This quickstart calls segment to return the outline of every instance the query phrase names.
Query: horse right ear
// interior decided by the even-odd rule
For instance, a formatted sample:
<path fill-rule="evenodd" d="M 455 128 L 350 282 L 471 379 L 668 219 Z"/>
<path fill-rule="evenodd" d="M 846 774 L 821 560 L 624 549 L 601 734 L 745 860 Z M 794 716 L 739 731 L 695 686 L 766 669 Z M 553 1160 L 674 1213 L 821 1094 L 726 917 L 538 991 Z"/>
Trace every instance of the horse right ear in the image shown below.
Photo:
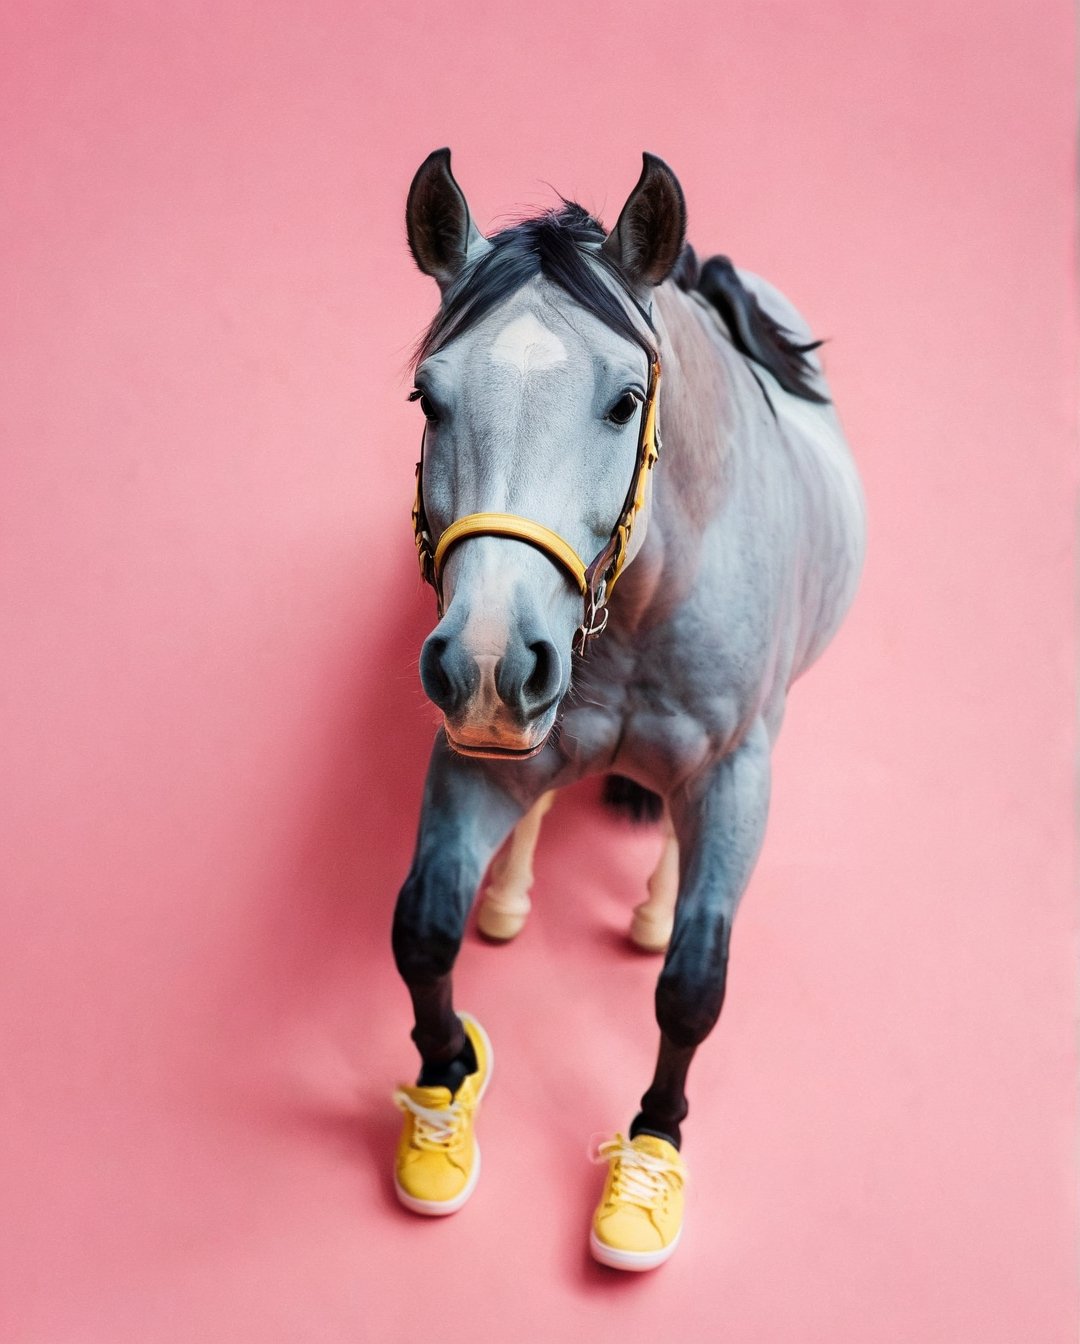
<path fill-rule="evenodd" d="M 452 284 L 466 266 L 492 247 L 473 224 L 465 198 L 450 170 L 450 149 L 442 148 L 431 153 L 417 170 L 409 190 L 406 209 L 406 224 L 409 247 L 420 270 L 436 279 L 442 291 Z"/>

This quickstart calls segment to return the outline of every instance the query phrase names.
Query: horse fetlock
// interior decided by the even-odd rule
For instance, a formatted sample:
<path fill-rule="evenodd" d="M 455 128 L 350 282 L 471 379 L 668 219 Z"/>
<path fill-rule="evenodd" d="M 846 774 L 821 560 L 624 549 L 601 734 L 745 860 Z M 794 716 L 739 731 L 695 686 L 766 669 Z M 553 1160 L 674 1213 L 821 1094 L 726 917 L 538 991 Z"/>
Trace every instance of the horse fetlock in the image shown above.
<path fill-rule="evenodd" d="M 660 901 L 651 898 L 635 908 L 629 932 L 629 936 L 634 945 L 643 951 L 657 953 L 665 952 L 670 942 L 674 920 L 673 912 L 666 900 Z"/>
<path fill-rule="evenodd" d="M 523 929 L 531 908 L 531 902 L 528 892 L 531 882 L 525 886 L 488 886 L 477 911 L 477 926 L 484 936 L 496 941 L 508 941 L 516 937 Z"/>
<path fill-rule="evenodd" d="M 669 827 L 659 861 L 647 883 L 648 899 L 635 908 L 629 938 L 641 950 L 651 952 L 664 952 L 669 944 L 674 926 L 674 912 L 678 891 L 679 869 L 679 844 Z"/>
<path fill-rule="evenodd" d="M 681 1145 L 681 1123 L 686 1119 L 689 1109 L 685 1095 L 680 1089 L 676 1095 L 663 1089 L 650 1088 L 641 1099 L 641 1109 L 630 1125 L 631 1139 L 642 1132 L 651 1133 L 668 1140 L 678 1149 Z"/>

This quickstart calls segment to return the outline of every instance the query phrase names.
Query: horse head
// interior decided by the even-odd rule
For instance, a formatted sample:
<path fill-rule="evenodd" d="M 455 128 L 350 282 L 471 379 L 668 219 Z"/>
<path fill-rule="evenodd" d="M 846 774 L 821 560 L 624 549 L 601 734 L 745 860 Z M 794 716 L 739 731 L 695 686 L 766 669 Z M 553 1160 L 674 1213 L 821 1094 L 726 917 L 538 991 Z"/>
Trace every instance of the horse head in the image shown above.
<path fill-rule="evenodd" d="M 423 646 L 419 669 L 426 694 L 443 713 L 447 740 L 461 754 L 525 758 L 542 750 L 570 684 L 573 653 L 604 627 L 609 590 L 643 543 L 648 519 L 649 470 L 655 458 L 659 352 L 650 292 L 672 272 L 685 241 L 685 206 L 677 179 L 661 160 L 645 154 L 643 172 L 610 234 L 574 203 L 484 238 L 450 169 L 449 150 L 438 150 L 424 161 L 413 180 L 407 203 L 407 240 L 419 268 L 438 282 L 443 301 L 418 350 L 413 395 L 426 419 L 414 519 L 423 572 L 439 593 L 440 621 Z"/>

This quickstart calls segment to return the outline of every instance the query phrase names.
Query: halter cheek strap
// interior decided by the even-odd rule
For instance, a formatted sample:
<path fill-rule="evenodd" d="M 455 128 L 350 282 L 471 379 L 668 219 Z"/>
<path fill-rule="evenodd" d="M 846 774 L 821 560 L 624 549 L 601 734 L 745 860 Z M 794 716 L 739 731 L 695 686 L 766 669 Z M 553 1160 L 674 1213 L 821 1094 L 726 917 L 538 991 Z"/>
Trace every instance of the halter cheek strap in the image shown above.
<path fill-rule="evenodd" d="M 608 622 L 607 601 L 627 561 L 634 522 L 644 507 L 649 473 L 659 456 L 661 445 L 657 429 L 657 406 L 661 367 L 658 355 L 651 363 L 649 385 L 641 420 L 634 474 L 621 512 L 607 543 L 587 566 L 570 543 L 543 524 L 515 515 L 491 512 L 470 514 L 451 523 L 434 544 L 423 503 L 423 440 L 416 470 L 416 492 L 412 515 L 421 576 L 436 590 L 440 616 L 443 610 L 441 577 L 446 557 L 452 547 L 474 535 L 501 536 L 526 542 L 545 553 L 572 579 L 583 597 L 584 617 L 575 639 L 574 650 L 584 655 L 588 641 L 601 633 Z"/>

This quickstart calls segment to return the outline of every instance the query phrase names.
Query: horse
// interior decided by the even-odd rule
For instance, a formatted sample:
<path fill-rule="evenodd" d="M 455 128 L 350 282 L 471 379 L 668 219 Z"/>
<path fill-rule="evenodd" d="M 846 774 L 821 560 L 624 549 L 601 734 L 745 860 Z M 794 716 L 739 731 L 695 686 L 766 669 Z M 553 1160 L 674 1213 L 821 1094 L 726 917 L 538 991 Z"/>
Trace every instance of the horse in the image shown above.
<path fill-rule="evenodd" d="M 424 418 L 412 516 L 420 569 L 437 594 L 438 622 L 420 650 L 421 685 L 443 717 L 427 768 L 414 858 L 393 912 L 392 950 L 412 1003 L 420 1077 L 394 1094 L 404 1115 L 393 1177 L 400 1202 L 419 1214 L 452 1214 L 471 1196 L 479 1173 L 475 1115 L 491 1072 L 491 1041 L 477 1020 L 454 1009 L 452 972 L 479 883 L 512 832 L 481 912 L 490 934 L 511 937 L 523 923 L 532 846 L 552 793 L 588 775 L 614 776 L 616 793 L 638 810 L 662 810 L 670 831 L 640 943 L 666 948 L 654 998 L 660 1045 L 654 1074 L 628 1130 L 599 1147 L 608 1172 L 588 1238 L 595 1259 L 618 1270 L 652 1269 L 670 1256 L 681 1237 L 686 1166 L 680 1152 L 689 1065 L 722 1012 L 733 918 L 763 843 L 770 790 L 770 761 L 791 684 L 817 660 L 839 627 L 855 595 L 866 543 L 862 488 L 806 321 L 775 287 L 717 255 L 701 263 L 687 241 L 685 195 L 672 169 L 651 153 L 611 232 L 571 200 L 484 237 L 441 149 L 419 166 L 408 193 L 405 228 L 413 260 L 440 288 L 441 302 L 416 351 L 412 393 Z"/>

